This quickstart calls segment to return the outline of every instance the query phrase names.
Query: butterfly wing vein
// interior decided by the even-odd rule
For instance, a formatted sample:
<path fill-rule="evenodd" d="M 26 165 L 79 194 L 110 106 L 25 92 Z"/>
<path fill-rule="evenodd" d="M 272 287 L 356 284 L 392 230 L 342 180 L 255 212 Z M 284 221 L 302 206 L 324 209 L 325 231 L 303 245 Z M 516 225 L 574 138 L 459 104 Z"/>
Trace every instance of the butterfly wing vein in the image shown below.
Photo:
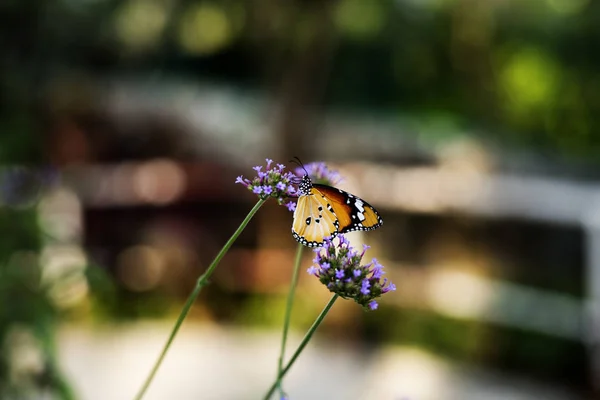
<path fill-rule="evenodd" d="M 299 197 L 294 216 L 294 220 L 292 230 L 295 238 L 303 244 L 313 248 L 322 245 L 324 237 L 335 237 L 338 232 L 339 223 L 336 215 L 333 211 L 326 198 L 318 193 Z"/>

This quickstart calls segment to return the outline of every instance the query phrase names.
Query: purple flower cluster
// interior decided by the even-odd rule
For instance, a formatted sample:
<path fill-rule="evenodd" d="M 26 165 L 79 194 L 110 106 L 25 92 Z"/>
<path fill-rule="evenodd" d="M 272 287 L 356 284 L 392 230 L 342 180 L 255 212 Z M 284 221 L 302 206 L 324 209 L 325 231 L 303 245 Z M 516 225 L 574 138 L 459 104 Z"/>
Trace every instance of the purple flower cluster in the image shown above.
<path fill-rule="evenodd" d="M 285 166 L 282 164 L 277 164 L 271 167 L 273 160 L 266 159 L 267 164 L 263 172 L 263 166 L 259 166 L 253 167 L 257 174 L 253 179 L 247 179 L 242 176 L 238 176 L 235 183 L 239 183 L 246 187 L 260 198 L 264 200 L 270 197 L 275 198 L 281 206 L 287 198 L 296 196 L 296 188 L 292 185 L 297 178 L 292 172 L 284 172 Z M 285 205 L 291 211 L 295 210 L 296 203 L 289 201 Z"/>
<path fill-rule="evenodd" d="M 374 300 L 387 292 L 396 290 L 396 286 L 387 279 L 382 277 L 385 273 L 381 264 L 374 258 L 371 263 L 360 265 L 363 257 L 369 246 L 364 245 L 363 251 L 360 253 L 354 249 L 343 235 L 338 235 L 339 241 L 337 245 L 329 238 L 325 239 L 323 247 L 314 250 L 317 255 L 313 261 L 315 265 L 311 266 L 306 272 L 317 277 L 332 292 L 337 294 L 346 299 L 352 299 L 366 309 L 373 310 L 378 309 L 378 303 Z"/>
<path fill-rule="evenodd" d="M 300 177 L 304 176 L 307 172 L 313 182 L 316 183 L 323 184 L 331 186 L 335 186 L 340 183 L 343 179 L 337 171 L 329 169 L 324 162 L 315 162 L 304 165 L 304 170 L 301 166 L 295 169 L 295 173 Z"/>

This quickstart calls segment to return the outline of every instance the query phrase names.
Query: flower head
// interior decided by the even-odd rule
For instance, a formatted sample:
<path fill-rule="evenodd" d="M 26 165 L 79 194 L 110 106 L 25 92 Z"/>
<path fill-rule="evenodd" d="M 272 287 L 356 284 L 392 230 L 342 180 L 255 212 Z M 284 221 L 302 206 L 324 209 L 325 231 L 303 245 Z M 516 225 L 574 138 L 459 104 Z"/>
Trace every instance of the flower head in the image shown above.
<path fill-rule="evenodd" d="M 336 245 L 331 238 L 326 238 L 323 247 L 314 250 L 317 254 L 313 261 L 315 265 L 308 269 L 309 274 L 316 276 L 329 290 L 347 299 L 352 299 L 367 310 L 374 310 L 378 308 L 378 303 L 374 300 L 387 292 L 396 290 L 396 286 L 387 279 L 382 279 L 383 267 L 376 259 L 366 265 L 360 265 L 368 246 L 365 246 L 363 251 L 359 252 L 351 246 L 349 242 L 343 235 L 338 235 L 339 240 Z"/>
<path fill-rule="evenodd" d="M 308 173 L 309 176 L 314 183 L 327 184 L 325 185 L 335 186 L 340 183 L 343 179 L 338 172 L 334 170 L 330 170 L 324 162 L 315 162 L 304 165 L 304 168 L 300 167 L 296 168 L 295 172 L 297 176 L 301 177 Z"/>
<path fill-rule="evenodd" d="M 273 165 L 273 160 L 266 158 L 266 169 L 262 166 L 256 166 L 252 168 L 256 172 L 256 176 L 251 180 L 239 175 L 234 182 L 241 184 L 257 195 L 263 200 L 271 197 L 276 199 L 280 205 L 284 204 L 284 200 L 288 197 L 294 196 L 296 190 L 292 185 L 296 179 L 296 175 L 291 172 L 284 172 L 285 166 L 281 164 Z M 285 206 L 292 211 L 295 207 L 294 203 L 289 202 Z"/>

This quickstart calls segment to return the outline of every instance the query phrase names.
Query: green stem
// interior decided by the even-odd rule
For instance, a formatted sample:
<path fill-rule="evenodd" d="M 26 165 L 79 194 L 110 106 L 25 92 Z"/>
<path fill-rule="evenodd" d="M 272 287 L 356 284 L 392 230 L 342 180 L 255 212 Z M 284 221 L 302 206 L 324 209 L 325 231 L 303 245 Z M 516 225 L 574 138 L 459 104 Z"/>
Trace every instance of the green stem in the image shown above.
<path fill-rule="evenodd" d="M 276 389 L 279 381 L 283 378 L 292 366 L 300 354 L 308 343 L 315 332 L 339 296 L 338 294 L 334 294 L 317 318 L 306 334 L 299 346 L 293 355 L 290 360 L 283 369 L 279 375 L 277 379 L 272 385 L 267 393 L 264 398 L 264 400 L 269 400 L 272 395 Z"/>
<path fill-rule="evenodd" d="M 191 307 L 204 286 L 208 285 L 208 280 L 221 260 L 234 242 L 245 228 L 249 222 L 266 200 L 260 199 L 249 213 L 238 228 L 226 243 L 205 272 L 198 279 L 194 289 L 188 298 L 180 314 L 162 351 L 145 381 L 142 387 L 136 396 L 134 400 L 141 400 L 147 390 L 163 360 Z"/>
<path fill-rule="evenodd" d="M 287 299 L 282 338 L 279 360 L 278 362 L 277 383 L 281 397 L 284 395 L 281 385 L 281 380 L 279 377 L 282 371 L 288 332 L 291 318 L 291 314 L 299 273 L 299 268 L 301 263 L 304 246 L 302 244 L 298 244 L 294 265 L 293 273 L 290 288 Z"/>

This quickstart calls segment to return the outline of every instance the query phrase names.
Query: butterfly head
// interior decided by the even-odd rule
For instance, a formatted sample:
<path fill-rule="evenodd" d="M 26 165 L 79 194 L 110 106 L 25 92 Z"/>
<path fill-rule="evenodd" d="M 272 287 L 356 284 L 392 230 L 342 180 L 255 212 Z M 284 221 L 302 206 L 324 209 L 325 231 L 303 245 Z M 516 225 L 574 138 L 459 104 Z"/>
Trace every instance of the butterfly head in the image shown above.
<path fill-rule="evenodd" d="M 312 182 L 310 178 L 307 174 L 305 174 L 302 179 L 298 186 L 299 194 L 302 195 L 309 195 L 313 186 Z"/>

